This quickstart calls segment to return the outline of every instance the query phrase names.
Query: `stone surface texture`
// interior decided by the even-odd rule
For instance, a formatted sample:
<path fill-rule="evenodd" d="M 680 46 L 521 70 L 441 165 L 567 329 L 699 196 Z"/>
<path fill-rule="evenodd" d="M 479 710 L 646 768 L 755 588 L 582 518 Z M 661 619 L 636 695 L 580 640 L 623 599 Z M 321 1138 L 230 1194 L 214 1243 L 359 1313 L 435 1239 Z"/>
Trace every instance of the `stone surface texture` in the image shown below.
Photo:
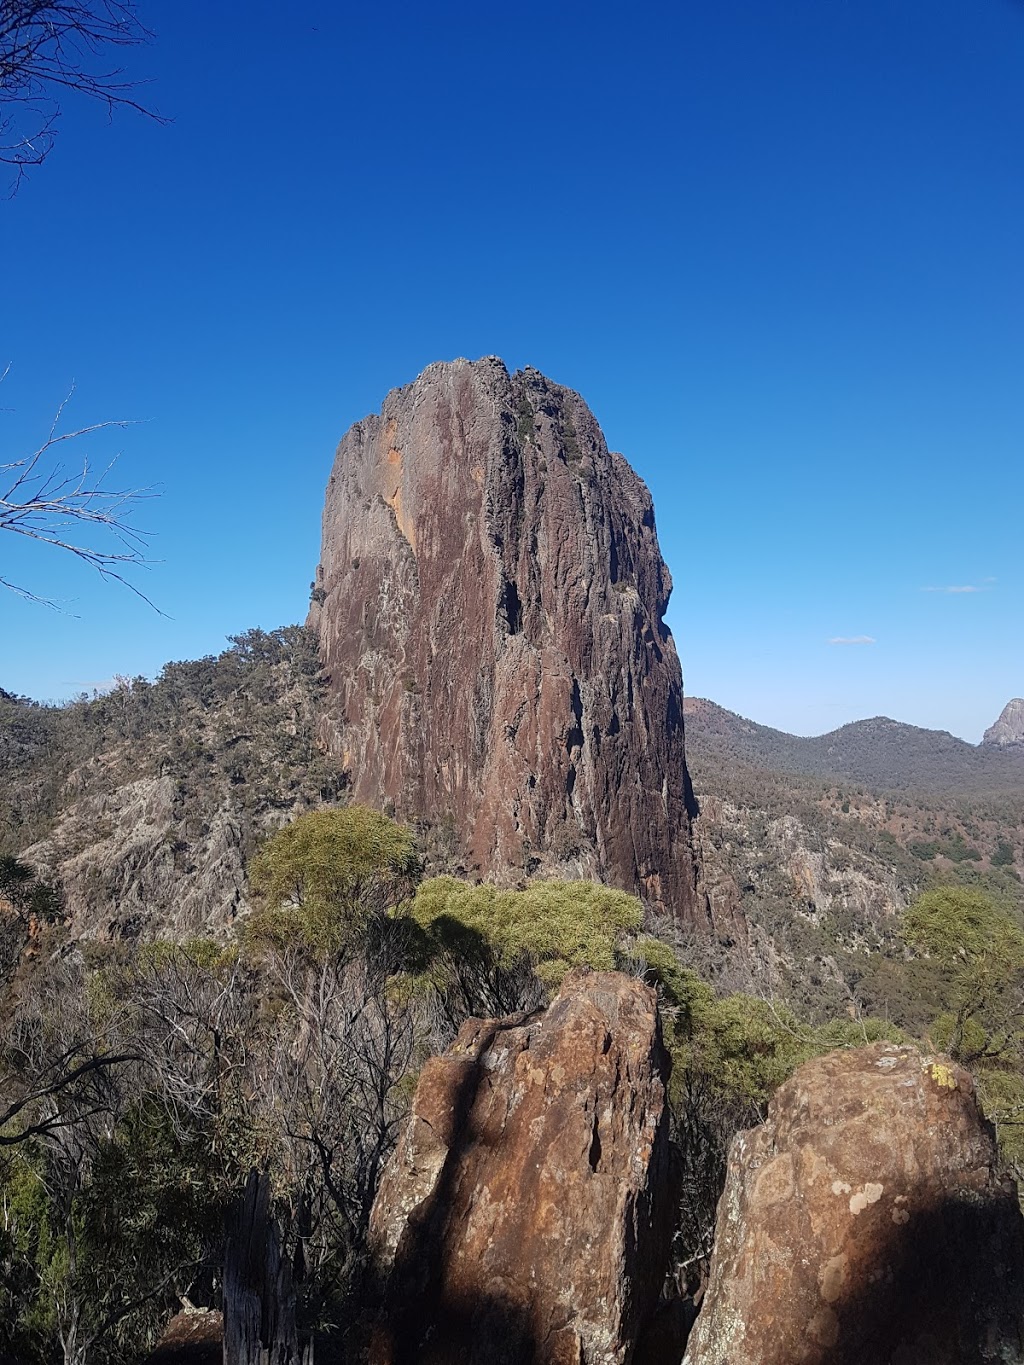
<path fill-rule="evenodd" d="M 913 1047 L 880 1044 L 818 1058 L 802 1066 L 773 1098 L 765 1124 L 734 1139 L 718 1220 L 708 1291 L 687 1348 L 686 1365 L 938 1365 L 1024 1361 L 1024 1225 L 1013 1185 L 994 1175 L 995 1147 L 991 1131 L 978 1112 L 971 1076 L 946 1058 L 925 1056 Z"/>
<path fill-rule="evenodd" d="M 411 385 L 388 394 L 381 413 L 354 425 L 340 444 L 326 493 L 322 549 L 309 622 L 317 631 L 332 698 L 326 740 L 350 773 L 354 798 L 452 831 L 468 873 L 510 882 L 536 871 L 599 877 L 688 919 L 698 914 L 690 824 L 692 797 L 684 756 L 682 675 L 675 647 L 664 618 L 672 581 L 659 552 L 650 493 L 622 456 L 609 451 L 596 421 L 581 397 L 530 369 L 512 374 L 494 357 L 432 365 Z"/>
<path fill-rule="evenodd" d="M 221 1365 L 223 1358 L 223 1316 L 218 1310 L 186 1308 L 172 1317 L 144 1365 Z"/>
<path fill-rule="evenodd" d="M 369 1358 L 375 1365 L 624 1365 L 633 1360 L 636 1337 L 654 1309 L 666 1269 L 674 1213 L 665 1088 L 668 1064 L 660 1036 L 654 991 L 622 973 L 571 972 L 549 1009 L 530 1016 L 467 1022 L 449 1052 L 426 1062 L 410 1118 L 386 1171 L 371 1217 L 371 1244 L 383 1281 L 384 1306 Z"/>
<path fill-rule="evenodd" d="M 1024 698 L 1015 698 L 1007 703 L 996 722 L 984 732 L 982 744 L 1002 747 L 1014 745 L 1024 745 Z"/>

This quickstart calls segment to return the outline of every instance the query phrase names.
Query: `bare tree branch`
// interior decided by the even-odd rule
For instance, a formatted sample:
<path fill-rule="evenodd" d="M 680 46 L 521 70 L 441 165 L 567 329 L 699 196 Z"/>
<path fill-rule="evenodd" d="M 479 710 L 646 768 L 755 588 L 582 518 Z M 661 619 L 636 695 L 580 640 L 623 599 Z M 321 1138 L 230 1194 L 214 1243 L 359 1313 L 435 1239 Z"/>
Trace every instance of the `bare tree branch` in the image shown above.
<path fill-rule="evenodd" d="M 109 54 L 148 42 L 153 36 L 138 18 L 135 0 L 0 0 L 0 161 L 13 169 L 12 195 L 28 169 L 42 163 L 53 148 L 63 93 L 71 91 L 103 103 L 111 115 L 116 107 L 126 107 L 162 123 L 167 121 L 135 98 L 140 82 L 126 78 L 122 66 L 108 65 Z"/>
<path fill-rule="evenodd" d="M 105 1071 L 140 1059 L 134 1054 L 112 1054 L 96 1053 L 74 1066 L 75 1057 L 81 1055 L 81 1047 L 76 1045 L 51 1063 L 45 1072 L 28 1085 L 22 1094 L 0 1111 L 0 1147 L 13 1145 L 34 1136 L 48 1136 L 60 1128 L 73 1125 L 83 1118 L 83 1111 L 66 1113 L 51 1107 L 39 1118 L 12 1132 L 3 1131 L 25 1110 L 76 1090 L 83 1081 Z M 87 1111 L 88 1115 L 104 1112 L 103 1104 L 96 1104 Z"/>
<path fill-rule="evenodd" d="M 69 431 L 58 430 L 65 410 L 74 392 L 74 385 L 58 407 L 45 440 L 31 455 L 0 465 L 0 531 L 8 531 L 67 552 L 93 568 L 104 577 L 119 582 L 161 614 L 150 598 L 125 576 L 125 570 L 149 566 L 145 553 L 149 534 L 130 523 L 136 503 L 159 495 L 153 487 L 111 487 L 107 482 L 116 464 L 116 457 L 97 473 L 86 455 L 80 466 L 68 467 L 59 458 L 63 443 L 76 441 L 112 428 L 124 429 L 133 423 L 121 420 L 99 422 Z M 0 572 L 0 585 L 26 598 L 59 610 L 57 603 L 15 583 Z M 98 532 L 107 539 L 108 547 L 89 542 L 88 532 Z"/>

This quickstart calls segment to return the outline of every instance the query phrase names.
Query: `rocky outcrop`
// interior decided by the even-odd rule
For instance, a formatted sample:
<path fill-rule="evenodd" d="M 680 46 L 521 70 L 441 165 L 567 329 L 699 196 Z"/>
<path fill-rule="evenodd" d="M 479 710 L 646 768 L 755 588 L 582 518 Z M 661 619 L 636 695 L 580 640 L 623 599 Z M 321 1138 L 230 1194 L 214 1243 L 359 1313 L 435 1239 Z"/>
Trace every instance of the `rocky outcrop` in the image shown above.
<path fill-rule="evenodd" d="M 673 1215 L 665 1092 L 668 1061 L 660 1037 L 654 991 L 623 974 L 577 972 L 569 976 L 546 1012 L 496 1021 L 469 1020 L 446 1055 L 430 1059 L 422 1072 L 410 1118 L 384 1175 L 371 1218 L 371 1243 L 384 1284 L 384 1308 L 371 1353 L 372 1365 L 569 1365 L 623 1365 L 631 1360 L 636 1337 L 657 1301 L 667 1262 Z"/>
<path fill-rule="evenodd" d="M 122 684 L 109 694 L 56 709 L 0 700 L 0 845 L 16 848 L 19 858 L 61 889 L 63 908 L 75 938 L 227 937 L 248 908 L 247 864 L 258 843 L 295 815 L 337 797 L 344 787 L 339 770 L 316 749 L 315 731 L 323 710 L 315 639 L 298 626 L 269 633 L 249 632 L 218 657 L 167 665 L 157 683 Z M 3 944 L 0 940 L 0 979 L 3 975 Z"/>
<path fill-rule="evenodd" d="M 220 1311 L 187 1307 L 178 1313 L 170 1320 L 152 1352 L 144 1365 L 223 1365 L 223 1317 Z"/>
<path fill-rule="evenodd" d="M 982 742 L 985 745 L 1003 747 L 1007 746 L 1024 745 L 1024 698 L 1015 698 L 1007 703 L 996 722 L 985 731 Z"/>
<path fill-rule="evenodd" d="M 1013 1185 L 995 1177 L 995 1139 L 978 1111 L 969 1074 L 946 1059 L 924 1056 L 912 1047 L 883 1044 L 821 1057 L 801 1067 L 775 1095 L 763 1126 L 737 1136 L 731 1150 L 726 1187 L 721 1200 L 709 1287 L 685 1357 L 686 1365 L 966 1365 L 1024 1361 L 1024 1225 Z"/>
<path fill-rule="evenodd" d="M 326 739 L 351 775 L 353 798 L 450 828 L 460 840 L 467 872 L 508 881 L 545 869 L 599 877 L 692 920 L 698 913 L 690 829 L 692 799 L 684 756 L 681 671 L 672 637 L 663 620 L 672 581 L 658 549 L 651 495 L 623 457 L 610 452 L 584 400 L 529 369 L 510 376 L 500 359 L 433 364 L 412 385 L 389 393 L 381 413 L 356 424 L 341 442 L 327 489 L 322 548 L 309 624 L 317 628 L 332 701 Z"/>

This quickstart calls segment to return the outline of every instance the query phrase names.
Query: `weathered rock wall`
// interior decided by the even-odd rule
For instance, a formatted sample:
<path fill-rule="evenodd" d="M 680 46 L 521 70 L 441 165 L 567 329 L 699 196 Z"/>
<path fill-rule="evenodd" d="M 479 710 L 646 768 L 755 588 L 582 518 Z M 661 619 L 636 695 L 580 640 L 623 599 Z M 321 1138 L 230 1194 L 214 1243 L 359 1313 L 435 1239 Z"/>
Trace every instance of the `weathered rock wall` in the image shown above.
<path fill-rule="evenodd" d="M 622 456 L 610 452 L 584 400 L 530 369 L 510 376 L 500 360 L 433 364 L 410 386 L 389 393 L 381 413 L 356 424 L 341 442 L 327 489 L 322 550 L 309 623 L 317 629 L 331 696 L 330 746 L 351 774 L 354 798 L 454 829 L 470 873 L 514 881 L 525 873 L 562 868 L 605 879 L 690 919 L 700 918 L 690 834 L 691 794 L 684 756 L 681 668 L 664 618 L 672 581 L 658 549 L 650 493 Z"/>
<path fill-rule="evenodd" d="M 991 1130 L 979 1115 L 970 1075 L 947 1059 L 924 1056 L 912 1046 L 879 1045 L 834 1053 L 807 1063 L 775 1094 L 765 1124 L 734 1138 L 718 1220 L 708 1291 L 689 1343 L 684 1365 L 950 1365 L 1024 1362 L 1024 1223 L 1013 1186 L 994 1174 L 996 1151 Z"/>
<path fill-rule="evenodd" d="M 449 1052 L 426 1062 L 410 1118 L 383 1177 L 371 1219 L 371 1243 L 385 1287 L 383 1313 L 371 1353 L 371 1365 L 570 1365 L 626 1365 L 638 1334 L 653 1309 L 665 1274 L 674 1215 L 665 1095 L 668 1061 L 661 1041 L 654 990 L 620 973 L 571 973 L 547 1012 L 497 1021 L 469 1020 Z"/>

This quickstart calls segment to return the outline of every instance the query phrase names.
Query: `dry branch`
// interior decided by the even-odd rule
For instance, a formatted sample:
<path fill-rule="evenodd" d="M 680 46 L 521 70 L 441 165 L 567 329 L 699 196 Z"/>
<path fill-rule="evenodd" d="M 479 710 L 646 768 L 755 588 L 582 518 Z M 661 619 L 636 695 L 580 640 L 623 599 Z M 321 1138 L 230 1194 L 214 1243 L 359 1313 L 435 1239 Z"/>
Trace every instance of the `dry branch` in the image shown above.
<path fill-rule="evenodd" d="M 13 168 L 12 195 L 28 168 L 41 164 L 53 148 L 60 111 L 60 100 L 68 90 L 103 103 L 111 115 L 116 107 L 126 107 L 161 122 L 166 121 L 135 98 L 140 82 L 128 79 L 120 65 L 109 65 L 110 53 L 146 43 L 153 37 L 137 17 L 135 0 L 0 0 L 0 163 Z"/>
<path fill-rule="evenodd" d="M 125 575 L 124 570 L 147 566 L 148 533 L 130 524 L 136 503 L 158 495 L 153 488 L 110 487 L 107 482 L 116 464 L 117 456 L 96 474 L 88 457 L 72 469 L 59 459 L 62 446 L 108 429 L 128 427 L 132 423 L 115 419 L 64 432 L 58 430 L 64 411 L 74 392 L 73 388 L 58 408 L 45 441 L 29 456 L 0 466 L 0 531 L 8 531 L 72 554 L 104 576 L 118 582 L 159 610 Z M 0 585 L 30 600 L 56 608 L 55 602 L 13 582 L 0 573 Z M 87 532 L 96 531 L 114 544 L 110 549 L 88 543 Z"/>

